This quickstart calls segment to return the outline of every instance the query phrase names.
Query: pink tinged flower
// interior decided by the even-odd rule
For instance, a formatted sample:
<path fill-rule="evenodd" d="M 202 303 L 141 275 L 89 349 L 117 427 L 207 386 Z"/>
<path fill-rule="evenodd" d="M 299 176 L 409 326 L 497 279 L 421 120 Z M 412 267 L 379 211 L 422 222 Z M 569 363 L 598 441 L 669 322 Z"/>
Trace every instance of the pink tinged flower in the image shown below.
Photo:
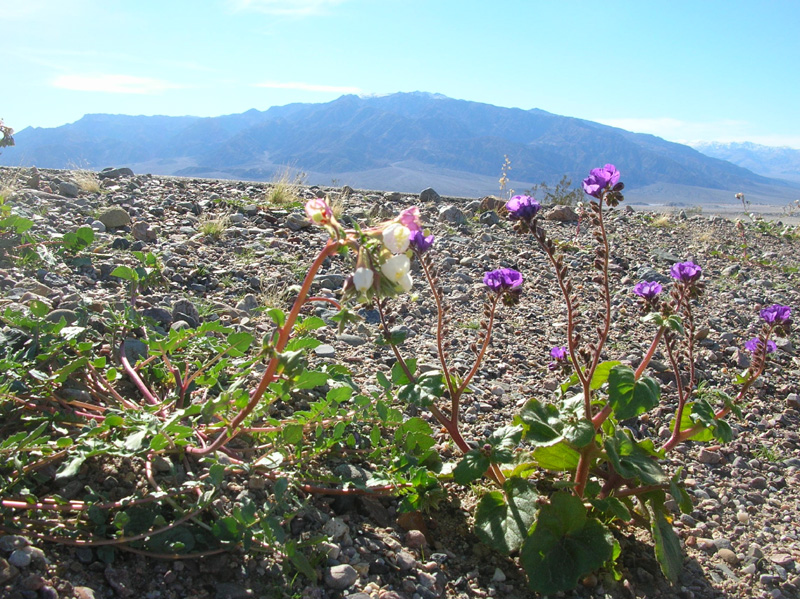
<path fill-rule="evenodd" d="M 554 346 L 550 352 L 550 356 L 554 359 L 558 361 L 562 361 L 566 359 L 568 355 L 568 350 L 566 346 Z"/>
<path fill-rule="evenodd" d="M 412 285 L 412 281 L 409 273 L 410 269 L 410 261 L 408 257 L 403 254 L 399 254 L 387 260 L 381 267 L 381 271 L 385 277 L 402 288 L 404 291 L 408 291 Z"/>
<path fill-rule="evenodd" d="M 410 242 L 411 230 L 405 225 L 398 223 L 393 223 L 386 227 L 383 232 L 383 241 L 385 246 L 394 254 L 402 254 L 408 249 Z"/>
<path fill-rule="evenodd" d="M 585 193 L 598 199 L 600 199 L 604 190 L 613 188 L 619 182 L 620 174 L 614 165 L 607 164 L 600 168 L 591 169 L 589 177 L 583 180 L 583 188 Z"/>
<path fill-rule="evenodd" d="M 364 293 L 371 289 L 374 281 L 374 273 L 372 269 L 363 267 L 359 267 L 355 271 L 352 278 L 355 289 L 360 293 Z"/>
<path fill-rule="evenodd" d="M 505 205 L 511 220 L 518 220 L 529 221 L 533 219 L 539 211 L 541 207 L 539 203 L 534 197 L 526 195 L 515 195 Z"/>
<path fill-rule="evenodd" d="M 505 291 L 519 287 L 523 281 L 522 274 L 515 270 L 507 268 L 503 268 L 485 273 L 483 281 L 492 291 L 498 292 Z"/>
<path fill-rule="evenodd" d="M 746 350 L 752 353 L 758 352 L 761 346 L 761 340 L 757 337 L 749 340 L 745 342 L 744 346 Z M 766 346 L 767 353 L 772 353 L 776 351 L 777 347 L 774 341 L 767 339 Z"/>
<path fill-rule="evenodd" d="M 701 267 L 688 260 L 687 262 L 676 263 L 671 267 L 670 272 L 671 277 L 679 282 L 688 283 L 696 282 L 702 276 L 702 271 Z"/>
<path fill-rule="evenodd" d="M 327 201 L 321 198 L 313 198 L 315 199 L 308 200 L 305 205 L 305 212 L 311 222 L 320 225 L 330 224 L 334 219 L 332 210 Z"/>
<path fill-rule="evenodd" d="M 780 325 L 789 323 L 791 319 L 791 307 L 776 304 L 760 310 L 760 317 L 766 322 L 770 324 L 776 324 Z"/>
<path fill-rule="evenodd" d="M 649 301 L 654 299 L 657 295 L 661 293 L 663 289 L 662 285 L 655 281 L 650 282 L 646 281 L 642 281 L 634 286 L 633 293 Z"/>
<path fill-rule="evenodd" d="M 398 215 L 396 222 L 406 227 L 411 231 L 420 231 L 422 230 L 420 214 L 418 207 L 415 206 L 404 210 Z"/>

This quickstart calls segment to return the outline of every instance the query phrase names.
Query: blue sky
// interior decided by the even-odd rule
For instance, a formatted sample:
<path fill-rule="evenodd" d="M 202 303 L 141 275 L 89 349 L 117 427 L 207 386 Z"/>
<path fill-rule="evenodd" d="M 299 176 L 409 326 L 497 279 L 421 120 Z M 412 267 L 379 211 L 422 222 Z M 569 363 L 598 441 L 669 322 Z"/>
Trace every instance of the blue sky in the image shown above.
<path fill-rule="evenodd" d="M 800 148 L 800 34 L 800 4 L 797 0 L 725 1 L 425 0 L 0 0 L 0 72 L 3 78 L 0 118 L 18 131 L 27 126 L 51 127 L 75 121 L 87 113 L 216 116 L 296 102 L 327 102 L 345 93 L 383 94 L 401 91 L 425 91 L 507 107 L 532 108 L 593 120 L 678 141 L 744 141 Z"/>

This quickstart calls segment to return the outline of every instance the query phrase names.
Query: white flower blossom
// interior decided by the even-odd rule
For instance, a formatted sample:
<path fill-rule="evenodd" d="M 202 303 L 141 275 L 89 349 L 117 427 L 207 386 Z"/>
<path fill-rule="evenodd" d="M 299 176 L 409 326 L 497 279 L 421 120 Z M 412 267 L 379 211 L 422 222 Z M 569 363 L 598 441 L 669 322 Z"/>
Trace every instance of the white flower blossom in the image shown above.
<path fill-rule="evenodd" d="M 374 278 L 374 273 L 372 269 L 360 267 L 355 270 L 353 277 L 353 283 L 355 288 L 359 293 L 363 293 L 367 291 L 372 287 Z"/>
<path fill-rule="evenodd" d="M 404 292 L 408 292 L 412 289 L 413 281 L 411 276 L 409 273 L 405 273 L 396 283 L 402 288 Z"/>
<path fill-rule="evenodd" d="M 386 261 L 381 267 L 381 271 L 389 280 L 405 289 L 405 284 L 410 288 L 411 284 L 409 272 L 411 264 L 409 258 L 403 254 L 399 254 Z"/>
<path fill-rule="evenodd" d="M 398 223 L 394 223 L 386 227 L 383 232 L 383 241 L 385 246 L 394 254 L 403 254 L 409 247 L 411 231 L 408 227 Z"/>

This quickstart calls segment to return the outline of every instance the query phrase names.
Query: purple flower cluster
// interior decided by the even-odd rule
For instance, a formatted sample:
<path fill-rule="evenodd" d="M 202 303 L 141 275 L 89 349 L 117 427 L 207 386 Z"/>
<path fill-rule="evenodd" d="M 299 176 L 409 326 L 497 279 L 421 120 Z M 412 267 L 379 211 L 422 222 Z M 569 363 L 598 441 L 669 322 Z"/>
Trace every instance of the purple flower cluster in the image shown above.
<path fill-rule="evenodd" d="M 487 272 L 484 275 L 483 281 L 491 290 L 498 293 L 510 290 L 521 286 L 523 279 L 522 274 L 515 270 L 507 268 L 503 268 Z"/>
<path fill-rule="evenodd" d="M 776 304 L 760 310 L 760 315 L 763 320 L 769 324 L 783 325 L 791 323 L 791 307 Z"/>
<path fill-rule="evenodd" d="M 702 273 L 701 267 L 690 261 L 677 263 L 671 267 L 670 272 L 671 277 L 679 282 L 688 283 L 694 283 L 701 277 Z"/>
<path fill-rule="evenodd" d="M 531 221 L 541 209 L 541 205 L 534 197 L 526 195 L 515 195 L 506 204 L 506 208 L 508 212 L 510 220 L 521 220 L 527 222 Z"/>
<path fill-rule="evenodd" d="M 633 292 L 636 295 L 643 298 L 648 301 L 651 301 L 664 290 L 661 284 L 655 281 L 642 281 L 634 286 Z"/>
<path fill-rule="evenodd" d="M 568 348 L 565 346 L 554 346 L 550 351 L 550 356 L 555 361 L 548 363 L 548 368 L 550 371 L 554 371 L 560 368 L 560 366 L 568 360 Z"/>
<path fill-rule="evenodd" d="M 412 230 L 409 239 L 411 247 L 415 249 L 420 254 L 427 252 L 432 247 L 434 240 L 434 236 L 432 235 L 426 237 L 421 230 Z"/>
<path fill-rule="evenodd" d="M 749 340 L 744 344 L 746 350 L 752 353 L 756 353 L 760 348 L 761 344 L 761 340 L 757 337 Z M 766 340 L 766 347 L 767 353 L 774 353 L 777 349 L 775 342 L 771 340 Z"/>
<path fill-rule="evenodd" d="M 619 182 L 620 174 L 613 164 L 607 164 L 600 168 L 591 169 L 589 177 L 583 180 L 583 188 L 585 193 L 598 199 L 601 199 L 604 190 L 613 188 Z"/>

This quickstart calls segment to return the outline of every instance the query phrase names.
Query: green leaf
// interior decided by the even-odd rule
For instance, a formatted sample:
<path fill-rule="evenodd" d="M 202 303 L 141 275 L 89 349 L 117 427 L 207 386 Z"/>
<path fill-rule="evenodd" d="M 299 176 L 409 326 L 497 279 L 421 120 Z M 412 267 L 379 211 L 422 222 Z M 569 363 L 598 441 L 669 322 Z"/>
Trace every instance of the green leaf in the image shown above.
<path fill-rule="evenodd" d="M 599 568 L 613 556 L 613 538 L 609 530 L 597 519 L 588 517 L 581 499 L 571 494 L 561 492 L 553 495 L 550 504 L 542 507 L 528 537 L 524 542 L 520 555 L 520 562 L 528 576 L 530 588 L 545 595 L 573 589 L 582 577 Z"/>
<path fill-rule="evenodd" d="M 669 491 L 673 498 L 678 503 L 681 513 L 691 513 L 693 510 L 693 506 L 691 497 L 684 487 L 679 484 L 682 467 L 680 467 L 670 480 L 670 487 Z"/>
<path fill-rule="evenodd" d="M 69 478 L 76 475 L 79 471 L 82 464 L 84 463 L 88 456 L 83 453 L 77 453 L 79 454 L 72 455 L 68 461 L 64 462 L 58 470 L 55 476 L 56 480 L 64 478 Z"/>
<path fill-rule="evenodd" d="M 590 501 L 594 509 L 598 512 L 602 514 L 609 520 L 617 519 L 626 522 L 630 521 L 632 517 L 628 507 L 619 499 L 615 497 L 609 497 L 602 499 L 591 499 Z"/>
<path fill-rule="evenodd" d="M 376 378 L 378 385 L 382 388 L 387 392 L 391 390 L 392 385 L 384 373 L 379 370 L 376 374 Z"/>
<path fill-rule="evenodd" d="M 488 456 L 484 454 L 481 449 L 473 449 L 465 454 L 453 471 L 454 481 L 459 484 L 468 485 L 482 477 L 489 467 L 491 462 Z"/>
<path fill-rule="evenodd" d="M 128 436 L 124 443 L 124 448 L 131 452 L 135 452 L 141 449 L 145 438 L 148 433 L 147 429 L 141 429 Z"/>
<path fill-rule="evenodd" d="M 429 406 L 437 399 L 443 396 L 445 391 L 445 385 L 442 373 L 435 371 L 429 371 L 420 375 L 416 382 L 403 385 L 398 391 L 398 398 L 403 402 L 423 407 Z M 417 362 L 414 360 L 409 360 L 409 362 Z"/>
<path fill-rule="evenodd" d="M 513 452 L 520 443 L 523 429 L 519 426 L 503 426 L 492 433 L 487 442 L 493 448 L 489 459 L 493 463 L 510 463 L 513 459 Z"/>
<path fill-rule="evenodd" d="M 613 467 L 623 478 L 630 479 L 635 478 L 648 485 L 659 485 L 667 482 L 668 478 L 656 461 L 648 448 L 644 448 L 644 441 L 640 446 L 626 431 L 618 430 L 614 436 L 606 438 L 604 442 L 604 448 Z"/>
<path fill-rule="evenodd" d="M 265 312 L 275 323 L 278 327 L 282 327 L 285 323 L 286 317 L 284 311 L 278 308 L 271 308 Z"/>
<path fill-rule="evenodd" d="M 238 332 L 232 333 L 227 337 L 227 342 L 231 347 L 228 351 L 229 354 L 234 357 L 239 357 L 245 355 L 254 340 L 254 336 L 252 334 L 245 332 Z"/>
<path fill-rule="evenodd" d="M 285 349 L 287 351 L 295 351 L 305 349 L 314 349 L 323 343 L 320 340 L 309 337 L 295 337 L 288 342 Z"/>
<path fill-rule="evenodd" d="M 308 316 L 297 324 L 296 328 L 303 333 L 306 333 L 326 326 L 324 320 L 316 316 Z"/>
<path fill-rule="evenodd" d="M 304 429 L 302 425 L 298 424 L 289 424 L 284 426 L 282 433 L 283 440 L 289 444 L 299 444 L 303 440 L 304 434 Z"/>
<path fill-rule="evenodd" d="M 402 329 L 401 329 L 390 332 L 388 340 L 384 334 L 379 334 L 375 340 L 375 343 L 380 346 L 394 345 L 397 346 L 401 345 L 405 340 L 407 336 L 407 331 Z"/>
<path fill-rule="evenodd" d="M 599 364 L 596 369 L 590 382 L 590 386 L 592 390 L 600 389 L 602 385 L 609 381 L 610 373 L 622 363 L 618 361 L 607 361 Z"/>
<path fill-rule="evenodd" d="M 526 440 L 537 446 L 545 446 L 554 445 L 565 439 L 576 448 L 581 448 L 591 443 L 595 435 L 595 431 L 591 422 L 580 415 L 583 409 L 582 396 L 576 396 L 577 400 L 571 398 L 564 401 L 562 411 L 552 404 L 544 404 L 535 399 L 529 400 L 521 411 L 518 417 L 514 419 L 514 424 L 522 424 Z"/>
<path fill-rule="evenodd" d="M 392 382 L 396 385 L 407 385 L 411 383 L 411 381 L 404 370 L 400 361 L 396 361 L 392 367 L 391 373 L 392 375 Z M 412 376 L 416 370 L 417 359 L 410 359 L 405 361 L 407 367 L 409 372 Z"/>
<path fill-rule="evenodd" d="M 552 471 L 570 471 L 576 469 L 580 458 L 580 453 L 569 445 L 564 440 L 555 445 L 549 446 L 536 447 L 532 454 L 532 458 L 541 468 Z"/>
<path fill-rule="evenodd" d="M 683 563 L 683 556 L 679 539 L 672 526 L 665 516 L 666 510 L 661 502 L 650 500 L 648 505 L 651 516 L 651 530 L 655 547 L 655 555 L 663 573 L 673 584 L 677 582 Z"/>
<path fill-rule="evenodd" d="M 537 500 L 539 495 L 531 482 L 517 478 L 510 478 L 503 484 L 503 492 L 495 491 L 488 493 L 482 497 L 475 512 L 475 533 L 482 541 L 494 549 L 506 555 L 521 548 L 538 509 Z"/>
<path fill-rule="evenodd" d="M 127 266 L 117 266 L 110 274 L 112 276 L 131 281 L 138 281 L 139 277 L 138 273 L 133 269 Z"/>
<path fill-rule="evenodd" d="M 30 311 L 34 316 L 38 318 L 42 318 L 48 314 L 50 310 L 47 304 L 39 300 L 31 300 L 28 305 Z"/>
<path fill-rule="evenodd" d="M 326 395 L 326 399 L 333 402 L 340 403 L 347 402 L 345 401 L 349 400 L 353 393 L 353 389 L 348 386 L 342 386 L 330 389 Z"/>
<path fill-rule="evenodd" d="M 608 387 L 609 401 L 618 420 L 623 420 L 634 417 L 656 406 L 660 399 L 660 386 L 657 381 L 644 375 L 636 382 L 634 370 L 628 366 L 618 365 L 612 368 L 608 378 Z"/>
<path fill-rule="evenodd" d="M 309 389 L 325 385 L 328 380 L 328 373 L 317 371 L 304 371 L 293 384 L 293 388 L 300 389 Z"/>

